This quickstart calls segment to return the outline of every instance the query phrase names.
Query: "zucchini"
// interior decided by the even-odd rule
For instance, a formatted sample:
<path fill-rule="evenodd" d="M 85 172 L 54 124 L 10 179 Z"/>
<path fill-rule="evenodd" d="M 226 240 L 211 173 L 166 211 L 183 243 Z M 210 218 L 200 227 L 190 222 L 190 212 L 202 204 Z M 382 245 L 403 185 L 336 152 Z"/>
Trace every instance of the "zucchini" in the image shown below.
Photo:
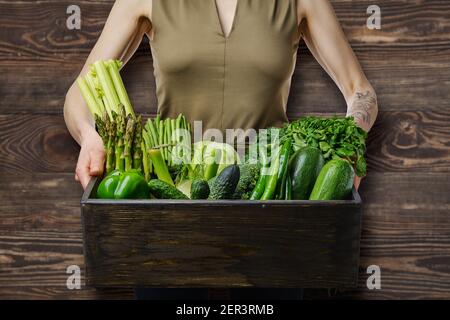
<path fill-rule="evenodd" d="M 163 181 L 155 179 L 149 181 L 148 185 L 150 190 L 150 192 L 155 198 L 160 199 L 168 199 L 185 200 L 189 199 L 186 195 L 173 186 Z"/>
<path fill-rule="evenodd" d="M 289 167 L 290 167 L 289 173 L 292 185 L 292 199 L 297 200 L 307 200 L 309 197 L 316 181 L 324 165 L 324 159 L 322 153 L 319 149 L 310 147 L 304 147 L 294 153 L 291 159 Z"/>
<path fill-rule="evenodd" d="M 196 200 L 206 199 L 208 198 L 210 193 L 210 189 L 207 181 L 199 179 L 192 181 L 191 192 L 191 199 Z"/>
<path fill-rule="evenodd" d="M 211 186 L 210 199 L 214 200 L 233 199 L 233 196 L 240 178 L 240 171 L 239 166 L 235 165 L 230 166 L 225 168 L 213 181 Z"/>
<path fill-rule="evenodd" d="M 310 200 L 345 200 L 350 196 L 355 178 L 355 173 L 353 168 L 348 161 L 340 159 L 335 159 L 328 162 L 321 171 L 310 196 Z"/>

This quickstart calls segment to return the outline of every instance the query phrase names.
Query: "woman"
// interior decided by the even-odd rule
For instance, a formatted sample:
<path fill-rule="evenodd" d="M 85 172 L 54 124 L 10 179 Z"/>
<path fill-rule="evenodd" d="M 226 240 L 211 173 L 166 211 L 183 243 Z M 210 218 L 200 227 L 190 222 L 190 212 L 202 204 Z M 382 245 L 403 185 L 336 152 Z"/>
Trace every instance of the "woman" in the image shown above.
<path fill-rule="evenodd" d="M 375 121 L 378 109 L 375 92 L 365 76 L 343 32 L 328 0 L 117 0 L 112 10 L 101 35 L 80 73 L 85 74 L 92 62 L 102 59 L 120 59 L 127 62 L 136 50 L 144 34 L 150 38 L 157 88 L 158 107 L 163 117 L 184 113 L 190 121 L 199 120 L 203 121 L 203 129 L 216 128 L 223 130 L 230 128 L 253 129 L 280 125 L 286 121 L 286 105 L 299 42 L 302 38 L 316 59 L 335 82 L 344 96 L 348 106 L 347 115 L 352 116 L 360 127 L 368 132 Z M 102 174 L 105 155 L 102 140 L 95 131 L 94 122 L 75 83 L 67 94 L 64 112 L 68 129 L 81 148 L 76 171 L 76 177 L 85 189 L 91 177 Z"/>

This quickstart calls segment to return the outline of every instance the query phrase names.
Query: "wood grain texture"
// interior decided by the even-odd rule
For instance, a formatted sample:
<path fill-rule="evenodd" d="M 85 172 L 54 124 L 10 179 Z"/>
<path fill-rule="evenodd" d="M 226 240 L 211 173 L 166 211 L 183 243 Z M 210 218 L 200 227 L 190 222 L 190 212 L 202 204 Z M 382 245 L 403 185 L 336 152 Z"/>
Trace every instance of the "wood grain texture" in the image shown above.
<path fill-rule="evenodd" d="M 201 287 L 211 288 L 252 287 L 302 287 L 306 288 L 329 287 L 355 287 L 358 266 L 361 225 L 361 205 L 359 196 L 355 194 L 356 200 L 313 203 L 309 201 L 270 202 L 226 201 L 127 201 L 120 203 L 106 200 L 90 199 L 99 184 L 92 181 L 82 199 L 82 218 L 87 284 L 96 287 Z"/>
<path fill-rule="evenodd" d="M 450 299 L 450 215 L 450 200 L 448 194 L 450 186 L 450 174 L 431 174 L 425 173 L 403 174 L 388 173 L 368 176 L 361 189 L 363 204 L 363 226 L 361 246 L 361 261 L 358 290 L 308 290 L 306 297 L 312 299 Z M 378 265 L 381 269 L 381 290 L 368 290 L 366 286 L 368 275 L 366 271 L 369 265 Z"/>
<path fill-rule="evenodd" d="M 372 299 L 429 298 L 450 299 L 449 267 L 450 263 L 449 178 L 450 42 L 450 2 L 439 0 L 416 1 L 390 0 L 376 1 L 382 10 L 382 30 L 367 30 L 365 9 L 374 3 L 369 0 L 331 0 L 349 40 L 378 94 L 381 115 L 370 135 L 368 155 L 369 177 L 363 181 L 362 190 L 364 209 L 359 289 L 335 293 L 331 298 Z M 65 286 L 67 263 L 83 265 L 79 201 L 82 190 L 72 179 L 78 148 L 65 130 L 62 113 L 65 94 L 99 35 L 112 4 L 112 0 L 78 1 L 82 11 L 82 31 L 69 31 L 65 26 L 66 8 L 74 2 L 62 0 L 26 1 L 0 0 L 0 175 L 2 179 L 0 186 L 0 298 L 52 299 L 132 298 L 132 292 L 120 290 L 96 291 L 85 287 L 80 291 L 68 291 Z M 306 113 L 345 113 L 345 103 L 339 91 L 303 45 L 300 49 L 287 112 L 292 119 Z M 156 109 L 155 86 L 148 42 L 144 41 L 136 55 L 123 71 L 127 88 L 138 113 L 154 113 Z M 365 286 L 366 266 L 376 264 L 382 266 L 382 291 L 368 291 Z M 328 291 L 308 290 L 306 298 L 329 298 Z"/>
<path fill-rule="evenodd" d="M 369 136 L 367 158 L 370 172 L 396 172 L 423 171 L 448 172 L 450 168 L 448 164 L 450 160 L 450 144 L 448 138 L 450 134 L 450 109 L 444 109 L 440 111 L 408 112 L 381 112 L 375 126 Z M 70 136 L 64 124 L 62 115 L 29 114 L 17 115 L 0 115 L 0 150 L 5 151 L 0 154 L 0 161 L 2 165 L 0 172 L 5 171 L 16 174 L 45 173 L 74 173 L 79 148 Z"/>
<path fill-rule="evenodd" d="M 356 1 L 332 0 L 342 25 L 368 76 L 379 94 L 380 108 L 387 111 L 402 110 L 425 110 L 449 106 L 449 90 L 443 90 L 443 86 L 450 84 L 450 22 L 450 10 L 447 2 L 432 0 L 418 2 L 392 1 L 383 0 L 376 3 L 382 8 L 383 26 L 381 30 L 370 30 L 366 28 L 366 8 L 373 3 L 368 0 Z M 78 31 L 68 30 L 65 25 L 65 10 L 72 2 L 54 0 L 37 3 L 33 1 L 0 1 L 2 27 L 0 31 L 0 63 L 3 73 L 5 86 L 0 86 L 0 109 L 7 113 L 28 112 L 41 112 L 60 113 L 66 92 L 76 76 L 99 35 L 113 1 L 84 1 L 79 4 L 82 11 L 82 29 Z M 345 110 L 345 104 L 339 91 L 303 45 L 300 51 L 289 103 L 289 112 L 333 112 Z M 136 57 L 125 70 L 132 69 L 125 77 L 134 86 L 129 86 L 137 111 L 147 113 L 156 108 L 152 63 L 148 41 L 144 41 Z"/>
<path fill-rule="evenodd" d="M 369 175 L 363 184 L 361 191 L 363 202 L 363 225 L 361 247 L 361 263 L 358 290 L 341 291 L 331 298 L 383 299 L 388 298 L 428 298 L 449 299 L 448 257 L 450 257 L 450 202 L 447 191 L 450 186 L 450 174 L 436 173 L 379 173 Z M 36 200 L 31 207 L 25 206 L 20 196 L 11 199 L 5 212 L 9 213 L 2 222 L 0 233 L 0 297 L 44 298 L 93 298 L 130 297 L 131 293 L 122 291 L 109 293 L 96 292 L 84 286 L 82 292 L 67 290 L 65 286 L 66 276 L 65 271 L 70 262 L 83 267 L 84 261 L 82 254 L 81 225 L 79 209 L 79 195 L 65 198 L 66 204 L 52 215 L 45 215 L 47 208 Z M 75 183 L 71 183 L 72 175 L 62 174 L 42 174 L 23 178 L 21 183 L 15 183 L 16 177 L 10 177 L 3 185 L 12 186 L 0 188 L 0 196 L 3 200 L 14 194 L 22 194 L 35 191 L 33 186 L 38 183 L 43 196 L 48 198 L 48 203 L 58 203 L 64 194 L 81 193 Z M 368 291 L 365 285 L 367 265 L 380 265 L 382 269 L 382 291 Z M 328 292 L 321 290 L 307 290 L 308 298 L 328 298 Z M 39 224 L 29 223 L 33 217 L 33 211 Z"/>

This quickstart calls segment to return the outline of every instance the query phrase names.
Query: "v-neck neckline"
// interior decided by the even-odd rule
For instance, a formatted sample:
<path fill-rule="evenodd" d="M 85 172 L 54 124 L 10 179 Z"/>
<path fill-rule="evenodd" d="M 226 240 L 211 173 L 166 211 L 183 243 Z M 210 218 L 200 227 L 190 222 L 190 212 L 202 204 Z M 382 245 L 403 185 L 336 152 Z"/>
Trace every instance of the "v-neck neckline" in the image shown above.
<path fill-rule="evenodd" d="M 219 29 L 219 31 L 222 37 L 226 40 L 230 38 L 233 33 L 235 28 L 236 22 L 239 12 L 239 8 L 240 0 L 236 0 L 236 6 L 234 12 L 231 28 L 228 35 L 226 35 L 221 23 L 219 9 L 217 4 L 217 0 L 212 0 L 215 11 L 215 17 L 216 23 Z"/>

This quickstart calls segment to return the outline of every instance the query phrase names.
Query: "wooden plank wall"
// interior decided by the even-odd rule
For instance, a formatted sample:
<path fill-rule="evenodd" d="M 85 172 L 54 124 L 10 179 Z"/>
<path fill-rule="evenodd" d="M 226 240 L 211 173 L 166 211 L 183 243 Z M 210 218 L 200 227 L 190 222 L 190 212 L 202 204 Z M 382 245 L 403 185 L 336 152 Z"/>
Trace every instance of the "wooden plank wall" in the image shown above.
<path fill-rule="evenodd" d="M 369 175 L 362 184 L 361 193 L 365 203 L 361 253 L 360 288 L 331 294 L 324 290 L 307 291 L 307 298 L 349 298 L 360 299 L 391 298 L 450 298 L 450 169 L 450 2 L 445 0 L 377 0 L 333 0 L 333 4 L 348 37 L 379 97 L 380 117 L 370 135 L 368 155 Z M 80 291 L 68 291 L 65 286 L 67 265 L 83 265 L 79 202 L 82 189 L 72 180 L 78 149 L 65 128 L 62 111 L 65 94 L 99 35 L 113 1 L 107 0 L 83 1 L 22 1 L 0 0 L 0 200 L 0 298 L 132 298 L 132 292 L 125 290 L 98 291 L 86 288 Z M 303 46 L 300 51 L 289 104 L 289 116 L 294 117 L 307 113 L 345 112 L 345 103 L 335 86 Z M 137 110 L 144 113 L 155 113 L 155 86 L 148 44 L 144 43 L 125 70 L 126 84 Z M 81 6 L 82 14 L 82 31 L 70 31 L 65 27 L 67 6 L 75 3 Z M 380 265 L 382 273 L 382 290 L 369 291 L 366 287 L 366 267 L 373 264 Z M 366 29 L 366 9 L 373 3 L 382 8 L 382 30 Z"/>

